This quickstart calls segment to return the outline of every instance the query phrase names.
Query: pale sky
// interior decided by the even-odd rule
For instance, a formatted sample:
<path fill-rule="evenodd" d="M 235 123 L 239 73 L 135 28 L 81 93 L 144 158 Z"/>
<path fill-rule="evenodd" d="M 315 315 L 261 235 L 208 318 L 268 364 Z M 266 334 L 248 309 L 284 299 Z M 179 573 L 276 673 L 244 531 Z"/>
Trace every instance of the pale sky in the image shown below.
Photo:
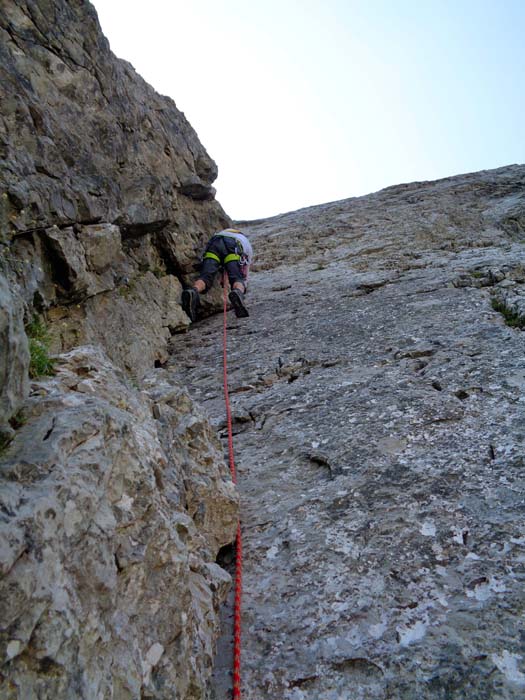
<path fill-rule="evenodd" d="M 186 0 L 93 0 L 103 29 L 116 55 L 127 60 L 159 92 L 173 98 L 197 132 L 208 153 L 218 163 L 217 198 L 233 219 L 255 219 L 316 204 L 369 193 L 390 185 L 440 177 L 525 162 L 525 0 Z"/>

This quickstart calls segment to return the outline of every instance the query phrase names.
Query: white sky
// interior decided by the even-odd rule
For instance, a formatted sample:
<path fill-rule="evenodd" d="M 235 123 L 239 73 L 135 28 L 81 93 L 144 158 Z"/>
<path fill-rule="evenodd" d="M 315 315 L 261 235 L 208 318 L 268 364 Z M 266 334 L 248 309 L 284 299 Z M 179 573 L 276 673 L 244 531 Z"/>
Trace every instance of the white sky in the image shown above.
<path fill-rule="evenodd" d="M 228 0 L 93 0 L 113 52 L 125 59 L 160 93 L 171 96 L 197 132 L 206 149 L 218 164 L 217 198 L 233 219 L 251 219 L 371 192 L 390 185 L 525 162 L 525 0 Z"/>

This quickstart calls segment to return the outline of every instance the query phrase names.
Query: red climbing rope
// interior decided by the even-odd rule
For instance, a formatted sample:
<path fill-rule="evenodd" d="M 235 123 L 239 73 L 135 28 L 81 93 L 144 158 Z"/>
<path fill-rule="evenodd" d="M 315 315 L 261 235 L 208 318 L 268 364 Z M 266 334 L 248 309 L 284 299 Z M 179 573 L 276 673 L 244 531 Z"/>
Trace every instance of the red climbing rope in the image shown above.
<path fill-rule="evenodd" d="M 234 615 L 234 639 L 233 662 L 233 687 L 232 696 L 233 700 L 241 700 L 241 679 L 240 675 L 241 665 L 241 609 L 242 587 L 242 549 L 241 528 L 239 520 L 237 529 L 236 542 L 236 561 Z M 229 399 L 227 359 L 227 277 L 224 273 L 223 283 L 224 297 L 223 319 L 223 357 L 224 379 L 224 390 L 227 420 L 229 463 L 233 482 L 237 483 L 233 444 L 231 411 Z"/>

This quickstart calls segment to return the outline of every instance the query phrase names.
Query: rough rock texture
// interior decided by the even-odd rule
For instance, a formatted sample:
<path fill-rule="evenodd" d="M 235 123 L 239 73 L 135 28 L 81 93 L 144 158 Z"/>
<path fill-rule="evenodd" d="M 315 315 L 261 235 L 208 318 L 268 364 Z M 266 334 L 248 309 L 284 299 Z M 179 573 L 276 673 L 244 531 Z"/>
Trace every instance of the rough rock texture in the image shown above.
<path fill-rule="evenodd" d="M 11 417 L 20 407 L 23 398 L 28 392 L 28 374 L 29 358 L 28 345 L 23 323 L 23 307 L 21 302 L 11 291 L 6 278 L 2 276 L 0 266 L 0 416 Z M 3 432 L 10 433 L 9 426 L 0 419 L 0 437 Z"/>
<path fill-rule="evenodd" d="M 231 222 L 214 198 L 215 165 L 172 100 L 155 93 L 128 64 L 114 56 L 100 30 L 94 7 L 84 0 L 0 0 L 0 480 L 0 697 L 27 700 L 174 698 L 197 700 L 206 696 L 219 624 L 218 607 L 228 592 L 230 577 L 215 563 L 217 552 L 235 537 L 238 500 L 213 430 L 184 390 L 165 369 L 171 336 L 188 328 L 189 321 L 179 305 L 182 286 L 189 282 L 206 238 Z M 49 353 L 56 353 L 55 375 L 28 382 L 29 346 L 36 344 L 36 328 L 50 339 Z M 213 311 L 219 292 L 210 295 L 205 312 Z"/>
<path fill-rule="evenodd" d="M 10 229 L 16 231 L 81 222 L 116 222 L 131 236 L 145 226 L 156 231 L 186 214 L 198 234 L 195 222 L 221 210 L 212 202 L 214 194 L 211 184 L 217 176 L 217 168 L 200 143 L 193 129 L 171 99 L 159 95 L 137 75 L 129 63 L 116 59 L 100 29 L 94 7 L 84 0 L 3 0 L 0 22 L 1 46 L 2 157 L 7 161 L 4 176 L 7 190 L 4 205 L 4 216 Z M 187 203 L 195 200 L 202 203 L 198 209 Z"/>
<path fill-rule="evenodd" d="M 258 261 L 249 301 L 250 319 L 230 322 L 230 376 L 244 539 L 243 698 L 297 700 L 511 700 L 525 695 L 525 653 L 523 633 L 525 566 L 525 530 L 523 517 L 525 414 L 524 331 L 510 326 L 492 304 L 493 293 L 522 298 L 525 281 L 525 165 L 397 187 L 364 197 L 338 202 L 240 226 L 252 237 Z M 176 340 L 174 359 L 180 375 L 222 432 L 224 428 L 218 359 L 221 320 L 207 320 Z M 216 671 L 215 699 L 229 698 L 228 629 Z"/>
<path fill-rule="evenodd" d="M 246 225 L 259 257 L 248 321 L 231 323 L 231 380 L 246 545 L 243 698 L 293 700 L 474 700 L 523 698 L 525 688 L 522 620 L 525 547 L 523 520 L 525 205 L 525 167 L 516 166 L 428 183 L 415 183 Z M 184 380 L 223 433 L 219 318 L 197 323 L 185 337 L 175 335 L 189 325 L 177 302 L 208 235 L 231 222 L 214 199 L 215 166 L 181 112 L 111 54 L 92 7 L 86 0 L 4 0 L 0 1 L 0 619 L 0 695 L 8 699 L 207 699 L 220 604 L 228 593 L 229 577 L 215 562 L 219 549 L 231 542 L 236 528 L 237 499 L 212 428 L 176 378 Z M 57 357 L 56 375 L 29 384 L 26 328 L 35 314 L 47 325 Z M 217 700 L 228 697 L 229 667 L 227 625 L 212 690 Z M 207 298 L 204 313 L 214 311 L 220 291 Z M 175 353 L 167 368 L 169 342 Z"/>
<path fill-rule="evenodd" d="M 140 395 L 98 348 L 87 346 L 61 356 L 55 378 L 33 383 L 21 427 L 0 462 L 0 602 L 0 694 L 2 698 L 133 699 L 141 697 L 199 699 L 205 696 L 218 628 L 217 609 L 229 586 L 229 576 L 214 562 L 218 550 L 236 536 L 237 498 L 215 436 L 185 391 L 161 368 L 149 374 Z"/>
<path fill-rule="evenodd" d="M 187 327 L 189 321 L 178 306 L 181 284 L 187 284 L 208 236 L 231 222 L 215 199 L 212 185 L 218 170 L 189 124 L 170 98 L 158 95 L 127 63 L 114 57 L 100 29 L 94 7 L 86 0 L 2 0 L 0 15 L 0 259 L 4 264 L 0 274 L 22 292 L 4 312 L 11 318 L 19 318 L 22 299 L 26 324 L 37 311 L 50 326 L 55 353 L 86 342 L 101 343 L 112 360 L 141 379 L 153 365 L 165 362 L 170 335 Z M 12 366 L 9 393 L 1 387 L 0 425 L 5 425 L 24 396 L 24 361 L 19 368 Z M 9 346 L 21 342 L 15 327 L 5 341 Z M 207 305 L 212 311 L 219 297 L 211 294 Z M 2 293 L 3 306 L 8 298 Z"/>

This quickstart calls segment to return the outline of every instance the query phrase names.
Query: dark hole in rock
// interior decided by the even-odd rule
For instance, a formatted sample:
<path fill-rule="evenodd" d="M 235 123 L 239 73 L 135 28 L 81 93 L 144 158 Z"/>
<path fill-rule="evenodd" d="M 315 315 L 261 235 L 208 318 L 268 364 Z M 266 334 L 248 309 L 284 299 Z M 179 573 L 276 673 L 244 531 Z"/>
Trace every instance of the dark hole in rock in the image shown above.
<path fill-rule="evenodd" d="M 51 269 L 52 279 L 57 286 L 58 290 L 63 295 L 71 291 L 73 284 L 73 282 L 70 276 L 70 270 L 61 252 L 58 248 L 55 242 L 48 238 L 44 238 L 44 244 Z"/>
<path fill-rule="evenodd" d="M 442 391 L 442 386 L 439 381 L 436 380 L 432 382 L 432 387 L 438 391 Z"/>
<path fill-rule="evenodd" d="M 489 583 L 489 579 L 485 576 L 481 576 L 468 582 L 467 584 L 467 588 L 472 589 L 476 588 L 478 586 L 485 585 Z"/>
<path fill-rule="evenodd" d="M 455 395 L 458 399 L 463 400 L 467 399 L 469 396 L 468 392 L 467 392 L 463 390 L 458 390 L 460 391 L 455 392 Z"/>
<path fill-rule="evenodd" d="M 319 677 L 316 675 L 311 675 L 313 676 L 304 677 L 293 679 L 288 682 L 288 688 L 294 688 L 312 684 Z"/>
<path fill-rule="evenodd" d="M 49 673 L 58 670 L 60 667 L 54 660 L 49 657 L 43 657 L 39 662 L 39 668 L 40 672 L 45 673 Z"/>
<path fill-rule="evenodd" d="M 231 574 L 235 567 L 235 543 L 230 543 L 225 545 L 220 548 L 216 558 L 216 563 L 222 568 Z"/>
<path fill-rule="evenodd" d="M 45 301 L 41 293 L 38 290 L 34 292 L 33 299 L 33 306 L 36 311 L 42 314 L 45 309 Z"/>
<path fill-rule="evenodd" d="M 19 412 L 10 418 L 8 422 L 13 430 L 17 430 L 25 425 L 26 419 L 23 411 L 19 411 Z"/>
<path fill-rule="evenodd" d="M 90 374 L 91 368 L 86 366 L 78 366 L 75 370 L 76 374 L 81 377 L 85 377 L 90 376 Z"/>

